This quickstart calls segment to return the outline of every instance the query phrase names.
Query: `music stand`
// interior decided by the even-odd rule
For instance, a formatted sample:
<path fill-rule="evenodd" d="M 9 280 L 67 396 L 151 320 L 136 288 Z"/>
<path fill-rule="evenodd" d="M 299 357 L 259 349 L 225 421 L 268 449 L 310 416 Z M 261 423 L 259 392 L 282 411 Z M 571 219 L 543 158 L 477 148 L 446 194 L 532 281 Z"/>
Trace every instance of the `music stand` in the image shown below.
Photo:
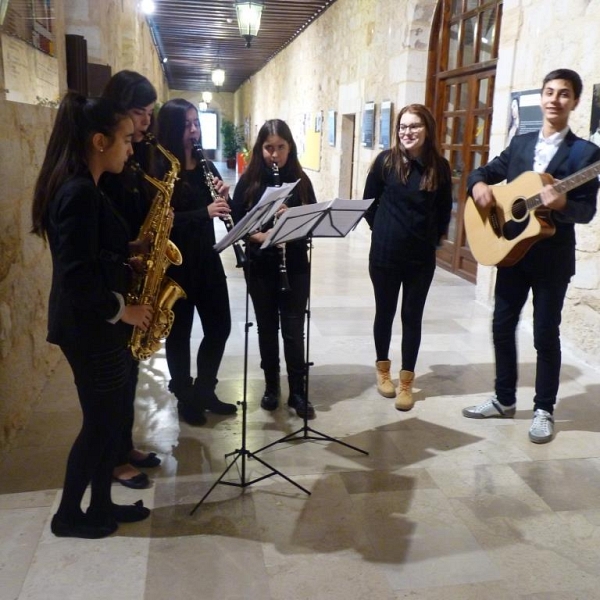
<path fill-rule="evenodd" d="M 310 496 L 309 491 L 247 449 L 246 444 L 247 414 L 248 345 L 249 339 L 249 329 L 253 324 L 249 322 L 249 298 L 248 285 L 246 280 L 245 317 L 244 365 L 243 376 L 243 394 L 242 401 L 237 403 L 242 405 L 242 440 L 241 447 L 225 455 L 225 458 L 236 456 L 191 511 L 190 516 L 194 513 L 218 484 L 244 488 L 275 475 L 280 476 Z M 259 230 L 269 221 L 297 183 L 297 182 L 285 184 L 280 187 L 268 187 L 258 203 L 213 247 L 220 252 L 245 237 Z M 271 471 L 266 474 L 250 480 L 246 479 L 246 458 L 253 458 Z M 241 457 L 241 464 L 240 482 L 223 481 L 224 477 Z"/>
<path fill-rule="evenodd" d="M 285 211 L 274 226 L 265 242 L 261 245 L 261 249 L 300 239 L 307 239 L 309 246 L 309 291 L 306 314 L 307 318 L 306 351 L 305 371 L 306 397 L 308 402 L 309 396 L 309 372 L 312 365 L 309 359 L 310 333 L 310 300 L 312 257 L 312 237 L 345 237 L 358 223 L 374 199 L 364 200 L 343 200 L 338 198 L 332 201 L 294 207 Z M 296 439 L 307 440 L 324 440 L 334 442 L 367 455 L 370 454 L 364 450 L 316 430 L 308 425 L 308 414 L 306 410 L 303 419 L 303 427 L 255 451 L 254 455 L 277 444 L 291 441 Z"/>

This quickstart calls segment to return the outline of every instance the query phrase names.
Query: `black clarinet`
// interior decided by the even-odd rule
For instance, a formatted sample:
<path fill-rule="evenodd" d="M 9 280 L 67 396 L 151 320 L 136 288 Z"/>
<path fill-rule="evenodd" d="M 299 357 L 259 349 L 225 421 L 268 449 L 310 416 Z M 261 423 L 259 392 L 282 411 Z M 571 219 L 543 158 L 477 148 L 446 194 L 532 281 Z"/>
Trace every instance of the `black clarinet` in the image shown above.
<path fill-rule="evenodd" d="M 202 168 L 206 184 L 209 189 L 213 202 L 219 201 L 220 197 L 213 183 L 213 175 L 209 168 L 203 153 L 201 145 L 199 141 L 194 141 L 192 148 L 192 155 L 200 164 Z M 233 246 L 236 258 L 236 268 L 244 268 L 246 261 L 246 256 L 244 250 L 239 242 L 235 242 Z M 223 222 L 227 231 L 231 231 L 235 225 L 230 214 L 220 218 Z"/>
<path fill-rule="evenodd" d="M 278 252 L 279 260 L 278 268 L 279 274 L 279 290 L 282 292 L 290 291 L 291 287 L 288 279 L 286 259 L 286 243 L 281 243 L 276 246 Z M 281 187 L 281 182 L 279 170 L 277 163 L 273 162 L 272 164 L 273 186 L 276 187 Z M 274 223 L 276 222 L 278 217 L 275 215 Z"/>

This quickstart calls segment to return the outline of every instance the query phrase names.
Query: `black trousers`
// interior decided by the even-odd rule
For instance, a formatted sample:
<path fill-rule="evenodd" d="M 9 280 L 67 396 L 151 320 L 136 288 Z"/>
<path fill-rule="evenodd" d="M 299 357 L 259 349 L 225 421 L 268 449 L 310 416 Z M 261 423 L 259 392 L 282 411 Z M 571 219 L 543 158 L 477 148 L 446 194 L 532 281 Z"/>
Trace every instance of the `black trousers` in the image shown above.
<path fill-rule="evenodd" d="M 512 267 L 498 268 L 495 289 L 495 305 L 492 326 L 496 365 L 495 391 L 499 402 L 504 405 L 515 404 L 518 375 L 516 331 L 522 309 L 531 289 L 533 296 L 534 345 L 537 352 L 534 409 L 542 409 L 552 413 L 558 392 L 561 363 L 560 331 L 561 313 L 570 277 L 557 278 L 544 270 L 524 268 L 520 263 Z"/>
<path fill-rule="evenodd" d="M 111 505 L 111 494 L 112 474 L 116 461 L 124 423 L 125 404 L 128 398 L 132 358 L 128 349 L 124 346 L 104 351 L 92 351 L 79 347 L 61 347 L 72 369 L 83 416 L 82 427 L 72 447 L 68 458 L 63 493 L 58 513 L 65 520 L 76 519 L 82 515 L 81 500 L 87 487 L 91 482 L 91 493 L 90 508 L 99 513 L 108 513 Z"/>
<path fill-rule="evenodd" d="M 369 264 L 369 271 L 374 290 L 376 308 L 373 331 L 377 360 L 388 360 L 392 333 L 392 328 L 397 308 L 400 290 L 403 286 L 401 309 L 402 335 L 401 349 L 402 355 L 402 369 L 414 372 L 421 341 L 422 321 L 425 304 L 435 270 L 435 255 L 431 260 L 424 264 L 405 263 L 403 266 L 394 268 L 382 268 Z"/>
<path fill-rule="evenodd" d="M 139 362 L 132 358 L 128 380 L 126 401 L 123 408 L 123 424 L 121 441 L 117 457 L 117 465 L 126 465 L 129 461 L 131 452 L 134 448 L 133 437 L 133 433 L 135 410 L 135 402 L 139 370 Z"/>
<path fill-rule="evenodd" d="M 290 291 L 281 291 L 278 274 L 275 270 L 272 274 L 257 270 L 250 266 L 248 273 L 248 290 L 253 303 L 257 324 L 259 347 L 261 358 L 261 367 L 267 377 L 278 374 L 280 369 L 279 344 L 279 327 L 281 326 L 284 354 L 288 377 L 292 387 L 297 384 L 300 389 L 306 369 L 305 360 L 304 328 L 310 281 L 309 274 L 288 272 Z"/>
<path fill-rule="evenodd" d="M 217 384 L 217 376 L 231 328 L 231 318 L 228 291 L 226 280 L 224 276 L 204 286 L 199 290 L 191 293 L 189 299 L 180 299 L 174 305 L 174 321 L 171 332 L 166 341 L 166 356 L 171 379 L 170 389 L 173 391 L 185 387 L 191 380 L 191 336 L 195 309 L 198 313 L 201 321 L 203 336 L 196 355 L 197 373 L 196 385 L 211 392 Z"/>

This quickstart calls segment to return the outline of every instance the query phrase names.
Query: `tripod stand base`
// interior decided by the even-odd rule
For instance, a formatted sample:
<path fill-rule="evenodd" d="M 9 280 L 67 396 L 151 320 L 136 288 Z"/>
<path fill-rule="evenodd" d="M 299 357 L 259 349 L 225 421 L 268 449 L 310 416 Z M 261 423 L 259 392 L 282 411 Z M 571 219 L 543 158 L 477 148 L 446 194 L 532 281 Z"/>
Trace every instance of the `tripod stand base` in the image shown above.
<path fill-rule="evenodd" d="M 191 511 L 189 515 L 193 515 L 196 511 L 218 484 L 244 488 L 275 475 L 279 475 L 287 481 L 310 496 L 312 493 L 300 485 L 259 457 L 254 453 L 247 450 L 238 450 L 226 455 L 226 457 L 235 455 L 234 459 L 227 467 L 221 475 L 198 502 Z M 251 480 L 246 480 L 245 473 L 245 462 L 247 458 L 253 458 L 264 466 L 268 468 L 271 472 Z M 242 461 L 242 470 L 240 482 L 223 481 L 223 479 L 229 471 L 241 457 Z"/>
<path fill-rule="evenodd" d="M 289 434 L 280 439 L 273 442 L 254 452 L 256 454 L 269 448 L 277 444 L 284 443 L 296 440 L 317 440 L 333 442 L 339 444 L 368 456 L 368 452 L 364 450 L 337 439 L 324 433 L 318 431 L 310 427 L 305 422 L 304 426 L 296 431 Z"/>

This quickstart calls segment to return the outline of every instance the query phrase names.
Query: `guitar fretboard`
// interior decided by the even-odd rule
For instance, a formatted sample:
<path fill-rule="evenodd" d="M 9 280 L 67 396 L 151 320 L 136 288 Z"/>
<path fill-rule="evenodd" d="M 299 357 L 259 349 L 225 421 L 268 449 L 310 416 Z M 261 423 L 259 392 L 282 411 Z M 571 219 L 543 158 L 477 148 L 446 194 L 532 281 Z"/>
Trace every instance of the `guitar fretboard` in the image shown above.
<path fill-rule="evenodd" d="M 558 182 L 553 187 L 560 195 L 574 189 L 600 175 L 600 160 Z M 537 194 L 525 200 L 527 210 L 532 210 L 542 204 L 542 202 L 539 194 Z"/>

